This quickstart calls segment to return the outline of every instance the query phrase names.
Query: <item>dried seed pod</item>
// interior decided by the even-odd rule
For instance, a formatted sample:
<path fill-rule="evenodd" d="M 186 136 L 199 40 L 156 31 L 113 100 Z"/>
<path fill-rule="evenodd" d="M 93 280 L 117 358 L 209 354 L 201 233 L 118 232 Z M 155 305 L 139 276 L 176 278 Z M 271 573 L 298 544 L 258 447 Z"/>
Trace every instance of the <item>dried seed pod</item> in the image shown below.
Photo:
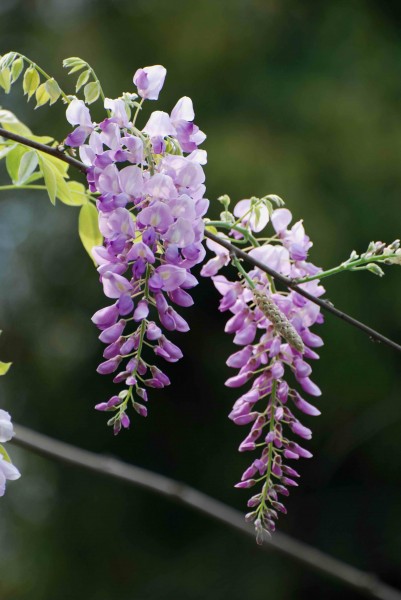
<path fill-rule="evenodd" d="M 270 321 L 275 331 L 281 335 L 290 345 L 303 354 L 305 350 L 304 344 L 300 336 L 293 326 L 284 314 L 270 298 L 265 293 L 260 290 L 254 289 L 253 292 L 254 299 L 256 304 L 263 313 Z"/>

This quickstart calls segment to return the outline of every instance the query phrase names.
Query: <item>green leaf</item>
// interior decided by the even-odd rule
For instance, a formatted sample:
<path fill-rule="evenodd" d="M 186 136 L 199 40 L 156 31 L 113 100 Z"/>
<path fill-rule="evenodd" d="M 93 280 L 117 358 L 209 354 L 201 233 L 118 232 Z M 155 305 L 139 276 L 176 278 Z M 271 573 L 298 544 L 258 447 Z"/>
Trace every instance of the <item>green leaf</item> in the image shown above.
<path fill-rule="evenodd" d="M 36 171 L 25 181 L 25 185 L 33 183 L 38 180 L 42 179 L 43 177 L 43 175 L 41 171 L 39 170 L 40 171 Z"/>
<path fill-rule="evenodd" d="M 49 136 L 38 136 L 30 134 L 30 135 L 25 136 L 27 137 L 31 140 L 44 144 L 49 144 L 53 142 L 54 140 L 54 138 Z"/>
<path fill-rule="evenodd" d="M 45 104 L 50 100 L 50 96 L 46 88 L 46 83 L 42 83 L 37 89 L 35 95 L 37 103 L 36 104 L 35 109 Z"/>
<path fill-rule="evenodd" d="M 68 198 L 66 197 L 61 197 L 58 195 L 59 199 L 65 204 L 71 206 L 82 206 L 88 203 L 89 201 L 86 193 L 86 189 L 84 185 L 76 181 L 72 181 L 67 183 L 69 194 Z"/>
<path fill-rule="evenodd" d="M 66 180 L 68 177 L 68 164 L 55 157 L 39 151 L 37 152 L 41 168 L 50 199 L 54 205 L 56 197 L 66 204 L 73 202 L 70 189 L 67 184 Z"/>
<path fill-rule="evenodd" d="M 6 159 L 6 165 L 7 171 L 13 183 L 16 184 L 18 180 L 18 175 L 21 161 L 23 157 L 29 150 L 24 146 L 19 144 L 17 144 L 14 149 L 7 154 Z"/>
<path fill-rule="evenodd" d="M 48 159 L 43 157 L 42 153 L 38 153 L 39 162 L 40 166 L 42 172 L 49 197 L 54 206 L 56 201 L 57 187 L 57 180 L 55 172 L 54 167 Z"/>
<path fill-rule="evenodd" d="M 22 71 L 24 64 L 24 60 L 20 57 L 13 62 L 11 70 L 12 80 L 12 82 L 15 82 L 18 78 Z"/>
<path fill-rule="evenodd" d="M 40 151 L 37 152 L 42 158 L 44 160 L 50 164 L 56 172 L 58 174 L 65 178 L 68 178 L 68 174 L 69 164 L 56 157 Z"/>
<path fill-rule="evenodd" d="M 75 72 L 80 70 L 86 66 L 87 66 L 86 62 L 81 59 L 78 57 L 71 57 L 63 60 L 63 67 L 66 68 L 71 68 L 71 69 L 68 74 L 71 74 Z"/>
<path fill-rule="evenodd" d="M 45 84 L 46 91 L 48 94 L 50 98 L 50 105 L 54 104 L 59 98 L 61 94 L 61 90 L 58 84 L 54 79 L 55 78 L 50 78 L 52 79 L 47 80 Z"/>
<path fill-rule="evenodd" d="M 30 66 L 26 71 L 24 75 L 23 82 L 23 87 L 24 95 L 28 94 L 28 101 L 36 91 L 40 83 L 40 77 L 36 69 Z"/>
<path fill-rule="evenodd" d="M 68 205 L 71 201 L 71 194 L 70 189 L 66 181 L 60 173 L 55 169 L 54 171 L 56 176 L 57 190 L 56 196 L 59 200 Z"/>
<path fill-rule="evenodd" d="M 93 103 L 99 98 L 100 92 L 100 86 L 98 82 L 91 82 L 86 85 L 84 89 L 85 102 L 88 104 L 92 104 Z"/>
<path fill-rule="evenodd" d="M 90 70 L 84 70 L 79 76 L 77 80 L 76 87 L 76 92 L 78 92 L 81 87 L 86 84 L 89 78 L 90 74 Z"/>
<path fill-rule="evenodd" d="M 0 86 L 6 91 L 4 92 L 8 94 L 10 90 L 11 86 L 11 72 L 9 68 L 5 66 L 0 72 Z"/>
<path fill-rule="evenodd" d="M 18 119 L 11 111 L 0 109 L 0 122 L 3 128 L 14 133 L 24 136 L 31 136 L 32 134 L 31 130 Z"/>
<path fill-rule="evenodd" d="M 12 64 L 17 55 L 15 52 L 9 52 L 2 56 L 0 60 L 0 70 L 11 67 Z"/>
<path fill-rule="evenodd" d="M 20 162 L 18 170 L 18 174 L 17 178 L 16 185 L 24 185 L 31 176 L 35 170 L 38 165 L 38 156 L 36 151 L 30 150 L 23 155 Z"/>
<path fill-rule="evenodd" d="M 12 145 L 0 145 L 0 160 L 4 158 L 10 151 L 16 147 L 16 145 L 14 144 Z"/>
<path fill-rule="evenodd" d="M 7 363 L 0 361 L 0 376 L 2 376 L 6 374 L 10 368 L 12 364 L 11 362 Z"/>
<path fill-rule="evenodd" d="M 79 218 L 79 232 L 80 238 L 85 249 L 93 261 L 93 257 L 91 251 L 94 246 L 102 244 L 103 239 L 98 227 L 98 212 L 94 205 L 88 202 L 87 204 L 83 205 L 80 211 Z"/>

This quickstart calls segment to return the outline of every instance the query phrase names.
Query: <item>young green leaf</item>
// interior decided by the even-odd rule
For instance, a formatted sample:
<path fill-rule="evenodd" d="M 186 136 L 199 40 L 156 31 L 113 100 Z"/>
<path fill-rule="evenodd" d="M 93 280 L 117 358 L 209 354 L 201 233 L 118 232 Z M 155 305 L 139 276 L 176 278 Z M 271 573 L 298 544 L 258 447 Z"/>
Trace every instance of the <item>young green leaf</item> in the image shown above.
<path fill-rule="evenodd" d="M 11 362 L 7 363 L 0 361 L 0 376 L 2 376 L 6 374 L 10 368 L 12 364 Z"/>
<path fill-rule="evenodd" d="M 5 66 L 0 72 L 0 86 L 6 91 L 4 92 L 8 94 L 10 90 L 11 86 L 11 72 L 9 68 Z"/>
<path fill-rule="evenodd" d="M 0 58 L 0 71 L 4 68 L 10 68 L 14 60 L 17 56 L 18 55 L 14 52 L 8 52 Z"/>
<path fill-rule="evenodd" d="M 29 67 L 26 71 L 24 75 L 23 82 L 23 87 L 24 95 L 28 94 L 28 101 L 36 91 L 40 83 L 40 78 L 39 74 L 35 68 Z"/>
<path fill-rule="evenodd" d="M 35 94 L 37 103 L 35 107 L 35 109 L 45 104 L 50 100 L 50 96 L 46 88 L 46 83 L 42 83 L 37 89 Z"/>
<path fill-rule="evenodd" d="M 17 118 L 11 111 L 0 109 L 0 120 L 1 126 L 7 130 L 20 135 L 25 136 L 32 136 L 32 133 L 30 129 L 20 121 Z"/>
<path fill-rule="evenodd" d="M 39 153 L 38 155 L 40 167 L 42 172 L 49 197 L 53 205 L 55 205 L 57 192 L 57 180 L 54 168 L 49 160 Z"/>
<path fill-rule="evenodd" d="M 0 160 L 4 158 L 8 153 L 16 147 L 15 143 L 14 145 L 0 145 Z"/>
<path fill-rule="evenodd" d="M 11 70 L 12 80 L 13 83 L 17 80 L 22 71 L 24 64 L 24 60 L 20 57 L 13 62 Z"/>
<path fill-rule="evenodd" d="M 17 178 L 16 185 L 24 185 L 31 176 L 35 170 L 38 165 L 38 158 L 37 153 L 34 149 L 25 153 L 22 157 L 19 165 Z"/>
<path fill-rule="evenodd" d="M 80 211 L 79 218 L 79 235 L 85 249 L 93 261 L 93 257 L 91 251 L 94 246 L 102 244 L 103 239 L 98 227 L 98 212 L 93 204 L 89 203 L 83 205 Z"/>
<path fill-rule="evenodd" d="M 44 160 L 49 163 L 51 167 L 55 170 L 55 173 L 60 175 L 64 178 L 68 178 L 68 172 L 69 164 L 56 157 L 40 151 L 38 153 L 42 158 Z"/>
<path fill-rule="evenodd" d="M 90 74 L 90 70 L 84 70 L 79 76 L 77 80 L 76 87 L 76 92 L 78 92 L 81 87 L 86 84 L 89 78 Z"/>
<path fill-rule="evenodd" d="M 25 181 L 24 185 L 26 185 L 34 183 L 39 180 L 43 178 L 43 175 L 41 171 L 39 170 L 37 171 L 36 171 Z"/>
<path fill-rule="evenodd" d="M 70 68 L 70 70 L 68 74 L 71 74 L 80 70 L 87 66 L 86 62 L 81 59 L 78 57 L 72 57 L 65 59 L 63 62 L 63 67 L 66 68 Z"/>
<path fill-rule="evenodd" d="M 92 104 L 93 103 L 99 98 L 100 92 L 100 86 L 98 82 L 91 82 L 86 85 L 84 89 L 85 102 L 88 104 Z"/>
<path fill-rule="evenodd" d="M 54 138 L 49 136 L 38 136 L 30 134 L 30 135 L 25 136 L 27 137 L 31 140 L 44 144 L 51 144 L 54 140 Z"/>
<path fill-rule="evenodd" d="M 58 195 L 59 199 L 65 204 L 72 206 L 82 206 L 88 203 L 88 198 L 86 194 L 86 189 L 84 185 L 76 181 L 71 181 L 67 183 L 69 191 L 69 197 L 61 197 Z"/>
<path fill-rule="evenodd" d="M 23 157 L 28 151 L 27 147 L 19 144 L 15 146 L 15 148 L 8 153 L 6 157 L 6 168 L 9 175 L 13 183 L 16 184 L 18 180 L 18 175 L 21 161 Z"/>
<path fill-rule="evenodd" d="M 45 84 L 46 91 L 48 94 L 50 98 L 50 105 L 54 104 L 59 98 L 61 94 L 61 90 L 58 84 L 54 79 L 55 78 L 50 78 L 52 79 L 47 80 Z"/>

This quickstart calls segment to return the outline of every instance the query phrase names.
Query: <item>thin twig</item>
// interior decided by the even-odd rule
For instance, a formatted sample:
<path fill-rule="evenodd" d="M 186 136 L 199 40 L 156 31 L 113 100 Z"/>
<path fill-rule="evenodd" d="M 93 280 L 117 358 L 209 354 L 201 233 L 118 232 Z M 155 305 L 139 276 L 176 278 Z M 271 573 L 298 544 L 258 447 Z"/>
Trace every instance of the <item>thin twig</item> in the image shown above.
<path fill-rule="evenodd" d="M 398 351 L 401 351 L 401 346 L 368 326 L 352 317 L 346 313 L 338 309 L 330 302 L 316 297 L 309 293 L 290 279 L 272 269 L 260 261 L 250 256 L 224 239 L 206 230 L 205 236 L 224 247 L 231 253 L 242 259 L 252 266 L 256 267 L 287 287 L 295 291 L 301 295 L 319 306 L 324 310 L 330 313 L 368 334 L 370 338 L 383 343 Z"/>
<path fill-rule="evenodd" d="M 245 522 L 242 513 L 211 497 L 189 486 L 164 476 L 107 456 L 102 456 L 49 437 L 19 425 L 14 425 L 16 435 L 12 442 L 21 447 L 46 457 L 120 480 L 168 498 L 175 502 L 189 507 L 208 516 L 249 537 L 254 539 L 253 528 Z M 383 600 L 401 600 L 401 592 L 380 581 L 375 575 L 364 572 L 293 538 L 277 531 L 261 548 L 265 550 L 275 550 L 292 559 L 316 571 L 333 578 L 367 597 Z"/>
<path fill-rule="evenodd" d="M 87 167 L 80 161 L 65 153 L 57 147 L 51 147 L 49 146 L 19 135 L 0 127 L 0 137 L 6 138 L 26 146 L 28 146 L 53 156 L 69 164 L 84 173 L 87 173 Z"/>
<path fill-rule="evenodd" d="M 328 312 L 366 333 L 371 339 L 387 345 L 393 349 L 401 352 L 401 345 L 400 345 L 342 311 L 336 308 L 332 303 L 314 296 L 303 289 L 290 279 L 277 272 L 258 260 L 253 258 L 243 251 L 226 240 L 206 230 L 204 235 L 248 263 L 258 268 L 288 288 L 295 290 L 298 293 Z M 87 168 L 83 163 L 59 150 L 12 133 L 4 129 L 0 128 L 0 136 L 11 139 L 22 144 L 52 155 L 68 163 L 78 169 L 83 173 L 87 173 Z"/>

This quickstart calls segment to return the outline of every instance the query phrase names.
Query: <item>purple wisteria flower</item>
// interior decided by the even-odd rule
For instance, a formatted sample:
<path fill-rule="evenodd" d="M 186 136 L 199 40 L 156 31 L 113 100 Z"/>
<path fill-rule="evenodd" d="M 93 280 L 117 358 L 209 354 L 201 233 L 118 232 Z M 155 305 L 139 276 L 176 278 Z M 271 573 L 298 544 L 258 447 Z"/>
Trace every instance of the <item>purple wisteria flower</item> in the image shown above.
<path fill-rule="evenodd" d="M 78 128 L 67 137 L 66 144 L 79 147 L 80 157 L 88 168 L 87 175 L 90 191 L 96 195 L 100 230 L 104 238 L 104 245 L 93 248 L 93 252 L 105 296 L 113 302 L 94 313 L 92 320 L 101 331 L 99 338 L 106 346 L 98 372 L 106 375 L 113 374 L 114 382 L 125 386 L 121 392 L 95 407 L 102 411 L 110 411 L 112 415 L 108 422 L 117 433 L 131 424 L 126 410 L 130 402 L 138 414 L 146 416 L 147 388 L 162 388 L 170 383 L 168 377 L 152 363 L 152 354 L 174 363 L 182 357 L 180 349 L 167 338 L 166 333 L 174 331 L 186 332 L 190 327 L 173 306 L 186 307 L 194 304 L 189 290 L 199 282 L 189 271 L 204 259 L 205 250 L 202 244 L 204 229 L 203 217 L 210 203 L 205 198 L 205 176 L 201 165 L 206 162 L 206 153 L 197 149 L 205 136 L 193 122 L 194 114 L 191 100 L 185 96 L 177 104 L 170 115 L 161 111 L 154 111 L 141 131 L 129 119 L 124 99 L 106 99 L 105 106 L 112 115 L 98 124 L 93 124 L 87 108 L 80 100 L 73 100 L 67 110 L 67 120 Z M 163 85 L 166 73 L 164 67 L 158 65 L 138 70 L 133 78 L 142 99 L 156 100 Z"/>
<path fill-rule="evenodd" d="M 137 70 L 133 80 L 138 89 L 138 93 L 142 98 L 152 100 L 157 100 L 160 92 L 163 86 L 166 75 L 166 69 L 160 65 L 153 65 L 155 66 L 145 67 Z"/>
<path fill-rule="evenodd" d="M 231 281 L 217 272 L 229 261 L 229 254 L 217 244 L 207 242 L 216 255 L 201 270 L 202 275 L 211 277 L 222 297 L 219 308 L 232 313 L 224 330 L 234 335 L 234 343 L 241 348 L 227 359 L 227 365 L 237 370 L 237 374 L 227 380 L 226 385 L 235 389 L 251 383 L 250 388 L 237 399 L 229 416 L 236 425 L 250 425 L 250 430 L 238 448 L 240 452 L 257 451 L 257 456 L 243 474 L 236 487 L 247 489 L 259 484 L 261 488 L 247 503 L 251 510 L 246 516 L 246 520 L 254 522 L 258 544 L 274 530 L 279 511 L 285 514 L 286 510 L 279 497 L 288 495 L 288 487 L 296 486 L 299 473 L 287 462 L 312 457 L 311 453 L 288 434 L 293 434 L 303 441 L 311 438 L 313 432 L 299 420 L 297 411 L 309 416 L 320 415 L 319 410 L 303 398 L 292 382 L 296 381 L 303 392 L 315 397 L 322 393 L 310 377 L 312 369 L 308 361 L 320 358 L 315 350 L 323 344 L 322 339 L 311 331 L 311 327 L 324 321 L 319 307 L 294 291 L 279 292 L 264 272 L 256 268 L 246 274 L 237 260 L 237 265 L 243 276 L 242 281 Z M 250 250 L 249 254 L 282 274 L 295 279 L 317 274 L 320 270 L 307 260 L 307 253 L 312 244 L 306 234 L 301 221 L 288 228 L 293 216 L 287 209 L 278 208 L 269 212 L 265 206 L 253 200 L 240 201 L 234 210 L 241 226 L 251 233 L 261 231 L 270 219 L 275 232 L 265 244 Z M 318 279 L 300 286 L 318 298 L 325 292 Z M 236 230 L 232 230 L 236 240 L 243 236 Z"/>

